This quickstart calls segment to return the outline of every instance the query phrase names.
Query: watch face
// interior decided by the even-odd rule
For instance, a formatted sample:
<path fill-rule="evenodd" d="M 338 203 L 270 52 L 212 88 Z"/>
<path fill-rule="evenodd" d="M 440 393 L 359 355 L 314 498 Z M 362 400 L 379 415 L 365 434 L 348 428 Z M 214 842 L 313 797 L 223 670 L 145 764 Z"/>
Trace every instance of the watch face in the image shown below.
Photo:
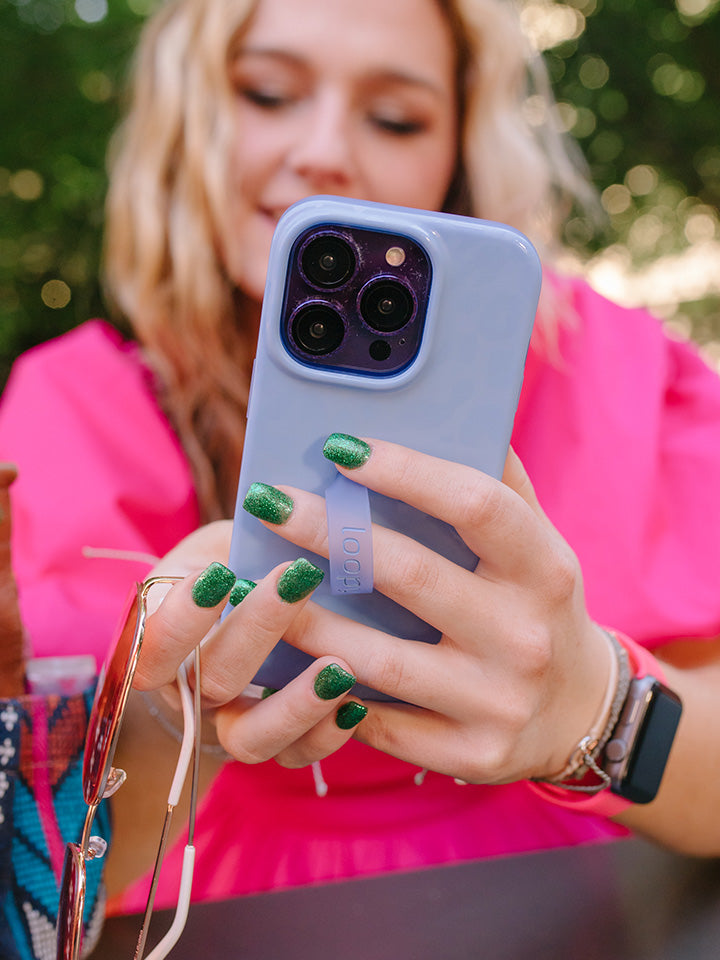
<path fill-rule="evenodd" d="M 631 723 L 628 732 L 632 734 L 626 741 L 627 750 L 625 768 L 617 784 L 613 784 L 614 791 L 636 803 L 648 803 L 655 798 L 660 785 L 682 710 L 681 702 L 675 694 L 658 681 L 654 680 L 651 686 L 643 691 L 640 700 L 630 712 Z M 646 681 L 653 678 L 641 678 Z"/>

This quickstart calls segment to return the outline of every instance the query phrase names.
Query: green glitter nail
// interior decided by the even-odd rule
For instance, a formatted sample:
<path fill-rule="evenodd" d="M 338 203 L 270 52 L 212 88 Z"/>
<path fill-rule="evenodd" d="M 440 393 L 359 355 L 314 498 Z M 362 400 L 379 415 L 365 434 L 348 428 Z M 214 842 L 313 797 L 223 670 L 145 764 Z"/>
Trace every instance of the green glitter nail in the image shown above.
<path fill-rule="evenodd" d="M 356 678 L 337 664 L 333 663 L 322 669 L 315 679 L 314 690 L 318 697 L 324 700 L 333 699 L 350 690 L 356 684 Z"/>
<path fill-rule="evenodd" d="M 285 523 L 290 517 L 294 503 L 292 499 L 284 493 L 271 485 L 255 482 L 249 487 L 242 507 L 253 516 L 271 523 L 280 525 Z"/>
<path fill-rule="evenodd" d="M 308 595 L 320 584 L 324 577 L 323 571 L 306 559 L 301 557 L 296 560 L 281 576 L 277 584 L 277 591 L 282 600 L 292 604 Z"/>
<path fill-rule="evenodd" d="M 213 562 L 197 578 L 192 589 L 192 598 L 197 606 L 207 608 L 216 606 L 227 594 L 235 582 L 235 576 L 230 569 L 218 562 Z"/>
<path fill-rule="evenodd" d="M 228 601 L 231 605 L 236 606 L 257 586 L 256 582 L 246 579 L 238 578 L 229 594 Z"/>
<path fill-rule="evenodd" d="M 353 436 L 341 433 L 333 433 L 327 439 L 323 448 L 323 455 L 332 462 L 344 467 L 352 469 L 362 466 L 370 458 L 371 448 L 367 443 Z"/>
<path fill-rule="evenodd" d="M 362 721 L 368 713 L 368 707 L 352 700 L 341 705 L 337 710 L 335 720 L 337 726 L 343 730 L 350 730 Z"/>

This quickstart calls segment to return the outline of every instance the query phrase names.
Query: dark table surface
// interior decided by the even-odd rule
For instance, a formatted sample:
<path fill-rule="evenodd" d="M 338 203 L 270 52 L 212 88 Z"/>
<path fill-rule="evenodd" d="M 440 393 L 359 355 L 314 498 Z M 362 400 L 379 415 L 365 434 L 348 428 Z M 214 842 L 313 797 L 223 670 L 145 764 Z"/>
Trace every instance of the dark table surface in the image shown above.
<path fill-rule="evenodd" d="M 170 956 L 172 960 L 431 960 L 653 960 L 720 960 L 720 862 L 678 857 L 636 839 L 598 846 L 547 852 L 264 894 L 218 903 L 192 905 L 186 929 Z M 108 919 L 101 943 L 92 955 L 99 960 L 131 960 L 139 928 L 138 916 Z M 154 916 L 148 946 L 157 942 L 172 918 L 162 911 Z"/>

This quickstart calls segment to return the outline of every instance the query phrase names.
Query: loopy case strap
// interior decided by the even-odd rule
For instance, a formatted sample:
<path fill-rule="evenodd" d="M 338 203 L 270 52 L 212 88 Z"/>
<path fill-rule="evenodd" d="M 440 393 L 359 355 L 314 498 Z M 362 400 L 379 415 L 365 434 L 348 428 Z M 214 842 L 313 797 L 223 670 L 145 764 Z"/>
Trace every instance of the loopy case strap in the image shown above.
<path fill-rule="evenodd" d="M 325 491 L 328 534 L 330 581 L 331 595 L 370 594 L 373 589 L 373 565 L 371 515 L 368 492 L 366 488 L 339 474 Z"/>

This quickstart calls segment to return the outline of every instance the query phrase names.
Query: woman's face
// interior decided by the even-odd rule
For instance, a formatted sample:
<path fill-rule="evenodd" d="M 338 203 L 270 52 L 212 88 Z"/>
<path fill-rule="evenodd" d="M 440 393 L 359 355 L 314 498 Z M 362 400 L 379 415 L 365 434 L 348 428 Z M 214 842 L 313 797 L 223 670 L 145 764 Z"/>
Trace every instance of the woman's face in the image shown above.
<path fill-rule="evenodd" d="M 457 150 L 457 102 L 455 86 L 455 55 L 449 27 L 435 0 L 261 0 L 233 58 L 230 73 L 236 96 L 236 124 L 225 260 L 231 279 L 254 300 L 262 297 L 271 237 L 279 216 L 292 203 L 310 195 L 329 194 L 429 209 L 441 207 L 453 175 Z"/>

